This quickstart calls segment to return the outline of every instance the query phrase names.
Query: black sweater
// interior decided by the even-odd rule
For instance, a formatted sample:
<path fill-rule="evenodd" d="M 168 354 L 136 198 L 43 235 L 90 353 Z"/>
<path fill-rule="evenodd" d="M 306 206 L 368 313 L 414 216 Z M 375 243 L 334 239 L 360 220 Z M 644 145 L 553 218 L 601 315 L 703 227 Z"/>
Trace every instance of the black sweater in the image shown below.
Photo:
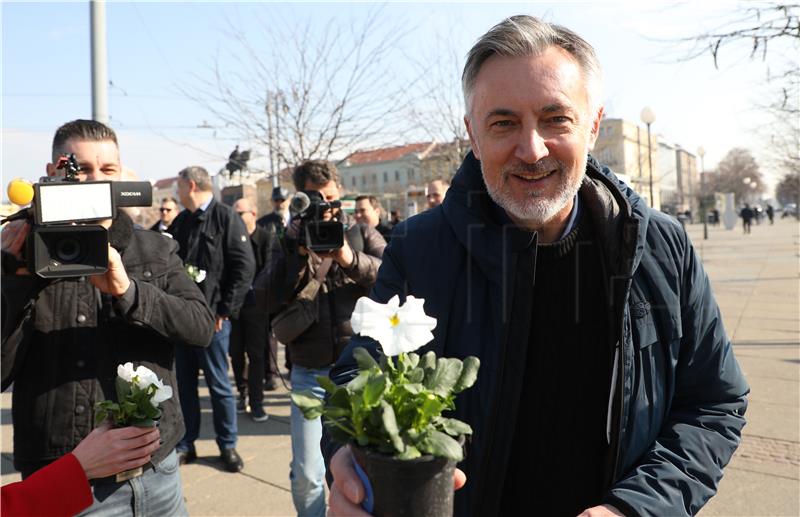
<path fill-rule="evenodd" d="M 605 429 L 610 380 L 611 355 L 607 345 L 607 312 L 604 306 L 604 288 L 599 249 L 593 239 L 590 221 L 583 216 L 577 226 L 563 239 L 556 243 L 538 246 L 537 253 L 531 332 L 527 354 L 525 379 L 521 396 L 512 453 L 504 487 L 504 515 L 512 515 L 521 503 L 526 513 L 551 516 L 576 515 L 587 508 L 601 503 L 604 460 L 607 448 Z"/>

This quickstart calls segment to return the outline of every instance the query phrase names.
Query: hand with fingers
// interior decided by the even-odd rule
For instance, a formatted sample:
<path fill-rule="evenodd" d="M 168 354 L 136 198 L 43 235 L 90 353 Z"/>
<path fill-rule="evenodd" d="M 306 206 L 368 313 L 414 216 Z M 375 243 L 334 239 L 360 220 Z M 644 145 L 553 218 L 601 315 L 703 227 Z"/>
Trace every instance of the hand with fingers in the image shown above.
<path fill-rule="evenodd" d="M 157 427 L 145 428 L 135 427 L 111 428 L 107 423 L 95 429 L 80 442 L 72 452 L 83 468 L 88 479 L 102 478 L 144 465 L 151 459 L 151 455 L 160 447 L 160 434 Z"/>

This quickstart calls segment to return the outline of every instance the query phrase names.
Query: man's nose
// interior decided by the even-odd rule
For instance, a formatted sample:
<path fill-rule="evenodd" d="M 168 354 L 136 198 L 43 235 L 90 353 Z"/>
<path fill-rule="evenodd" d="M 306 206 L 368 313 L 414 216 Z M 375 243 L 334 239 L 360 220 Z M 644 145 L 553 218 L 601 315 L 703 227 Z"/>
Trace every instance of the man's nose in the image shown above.
<path fill-rule="evenodd" d="M 549 151 L 546 140 L 539 130 L 535 128 L 524 128 L 520 135 L 520 140 L 518 143 L 515 154 L 518 159 L 527 163 L 535 163 L 549 155 Z"/>

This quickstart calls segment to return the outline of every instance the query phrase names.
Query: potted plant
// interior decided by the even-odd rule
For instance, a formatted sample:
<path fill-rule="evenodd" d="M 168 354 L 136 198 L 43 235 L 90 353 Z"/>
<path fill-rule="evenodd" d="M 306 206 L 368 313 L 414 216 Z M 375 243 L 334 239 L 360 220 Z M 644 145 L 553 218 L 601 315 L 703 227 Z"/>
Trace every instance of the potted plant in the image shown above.
<path fill-rule="evenodd" d="M 95 406 L 95 425 L 99 425 L 109 419 L 116 427 L 130 426 L 145 427 L 152 427 L 161 415 L 159 407 L 160 403 L 172 397 L 172 387 L 163 384 L 153 371 L 143 366 L 134 369 L 131 361 L 118 366 L 115 384 L 117 396 L 117 402 L 110 400 L 98 402 Z M 143 473 L 142 466 L 128 471 L 121 472 L 116 475 L 116 481 L 120 482 L 137 477 Z"/>
<path fill-rule="evenodd" d="M 378 340 L 381 353 L 377 362 L 364 348 L 358 347 L 353 353 L 358 365 L 358 374 L 345 386 L 337 386 L 329 378 L 320 376 L 316 379 L 327 394 L 325 402 L 309 392 L 292 393 L 292 400 L 309 420 L 321 416 L 334 441 L 351 446 L 355 467 L 365 485 L 367 496 L 363 504 L 365 510 L 376 515 L 452 515 L 453 473 L 456 463 L 463 459 L 463 440 L 473 432 L 469 425 L 459 420 L 447 417 L 442 413 L 455 409 L 455 396 L 475 383 L 480 362 L 475 356 L 463 359 L 437 358 L 433 351 L 420 355 L 412 352 L 432 340 L 436 319 L 425 315 L 423 308 L 424 300 L 409 296 L 402 307 L 396 295 L 386 304 L 380 304 L 364 297 L 358 300 L 351 321 L 354 332 Z"/>

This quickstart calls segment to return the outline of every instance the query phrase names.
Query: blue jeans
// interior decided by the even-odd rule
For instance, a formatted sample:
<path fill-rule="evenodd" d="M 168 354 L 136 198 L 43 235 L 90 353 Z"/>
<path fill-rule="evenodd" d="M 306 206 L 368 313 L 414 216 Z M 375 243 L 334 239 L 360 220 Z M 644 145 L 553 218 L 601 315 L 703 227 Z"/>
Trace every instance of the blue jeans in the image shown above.
<path fill-rule="evenodd" d="M 148 469 L 139 477 L 120 483 L 107 482 L 94 484 L 92 488 L 94 500 L 93 504 L 79 515 L 95 517 L 150 516 L 188 516 L 188 512 L 184 504 L 177 454 L 173 451 L 158 465 Z"/>
<path fill-rule="evenodd" d="M 306 420 L 299 409 L 291 403 L 291 431 L 292 459 L 290 467 L 290 476 L 293 502 L 299 517 L 325 517 L 326 511 L 324 486 L 325 480 L 325 467 L 320 445 L 322 430 L 321 418 Z M 320 398 L 324 397 L 324 391 L 318 384 L 315 377 L 319 375 L 328 376 L 329 368 L 317 369 L 307 368 L 294 364 L 291 371 L 292 392 L 310 389 Z"/>
<path fill-rule="evenodd" d="M 175 448 L 180 451 L 186 451 L 192 448 L 199 435 L 201 419 L 200 406 L 198 395 L 198 371 L 202 369 L 210 393 L 213 413 L 213 422 L 216 435 L 216 441 L 220 450 L 234 448 L 237 443 L 237 419 L 234 394 L 228 375 L 228 356 L 231 321 L 225 320 L 222 329 L 213 336 L 211 343 L 207 348 L 192 347 L 181 345 L 176 346 L 176 370 L 181 407 L 187 432 Z"/>

